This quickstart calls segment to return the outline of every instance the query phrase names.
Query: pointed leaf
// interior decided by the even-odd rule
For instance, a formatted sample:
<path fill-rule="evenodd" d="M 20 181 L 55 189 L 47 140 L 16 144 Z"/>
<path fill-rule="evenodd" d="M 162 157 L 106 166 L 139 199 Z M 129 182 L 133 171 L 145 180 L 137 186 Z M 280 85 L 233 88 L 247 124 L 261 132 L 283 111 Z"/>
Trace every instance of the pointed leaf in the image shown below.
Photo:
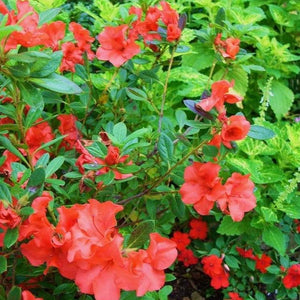
<path fill-rule="evenodd" d="M 125 248 L 138 248 L 142 247 L 149 238 L 150 233 L 154 232 L 155 224 L 156 223 L 152 220 L 146 220 L 148 221 L 141 222 L 134 230 L 131 234 L 129 238 L 127 247 Z"/>

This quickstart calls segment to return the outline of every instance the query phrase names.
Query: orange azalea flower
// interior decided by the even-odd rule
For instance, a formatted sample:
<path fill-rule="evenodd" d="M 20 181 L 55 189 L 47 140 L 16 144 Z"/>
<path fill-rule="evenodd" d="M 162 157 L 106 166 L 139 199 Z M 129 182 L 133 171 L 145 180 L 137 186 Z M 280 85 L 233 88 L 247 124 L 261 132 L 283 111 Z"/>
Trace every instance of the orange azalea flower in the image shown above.
<path fill-rule="evenodd" d="M 127 25 L 122 25 L 115 27 L 106 27 L 103 32 L 99 34 L 98 39 L 101 45 L 98 49 L 96 53 L 97 58 L 101 60 L 107 60 L 111 62 L 115 67 L 119 67 L 122 65 L 134 56 L 140 52 L 140 47 L 134 41 L 134 39 L 126 37 L 129 29 Z"/>
<path fill-rule="evenodd" d="M 234 172 L 230 178 L 228 178 L 224 186 L 225 193 L 220 196 L 217 200 L 218 205 L 223 212 L 230 215 L 234 222 L 238 222 L 242 220 L 245 212 L 251 211 L 256 205 L 256 199 L 253 192 L 254 188 L 254 184 L 249 178 L 251 174 L 244 175 Z"/>
<path fill-rule="evenodd" d="M 232 148 L 232 147 L 230 143 L 232 141 L 236 141 L 244 139 L 247 135 L 249 131 L 251 126 L 244 116 L 236 115 L 232 116 L 230 116 L 223 125 L 221 133 L 221 139 L 223 144 L 228 148 Z"/>
<path fill-rule="evenodd" d="M 182 186 L 179 192 L 182 197 L 182 201 L 186 204 L 193 204 L 196 211 L 201 215 L 208 215 L 211 209 L 212 209 L 217 198 L 221 196 L 223 192 L 223 188 L 221 182 L 221 178 L 217 177 L 221 167 L 219 165 L 209 162 L 205 163 L 195 162 L 192 165 L 187 167 L 184 172 L 184 178 L 185 182 Z"/>
<path fill-rule="evenodd" d="M 235 59 L 238 52 L 239 52 L 240 48 L 239 49 L 240 40 L 237 38 L 230 37 L 224 40 L 221 39 L 222 35 L 220 32 L 215 39 L 214 43 L 217 49 L 224 58 L 229 58 L 234 60 Z"/>
<path fill-rule="evenodd" d="M 195 107 L 200 106 L 203 110 L 208 111 L 215 107 L 219 113 L 223 113 L 225 112 L 224 103 L 229 103 L 231 104 L 236 103 L 242 100 L 243 98 L 235 92 L 233 90 L 234 82 L 229 82 L 225 80 L 221 80 L 213 83 L 211 88 L 212 90 L 211 96 L 204 99 L 197 103 Z"/>

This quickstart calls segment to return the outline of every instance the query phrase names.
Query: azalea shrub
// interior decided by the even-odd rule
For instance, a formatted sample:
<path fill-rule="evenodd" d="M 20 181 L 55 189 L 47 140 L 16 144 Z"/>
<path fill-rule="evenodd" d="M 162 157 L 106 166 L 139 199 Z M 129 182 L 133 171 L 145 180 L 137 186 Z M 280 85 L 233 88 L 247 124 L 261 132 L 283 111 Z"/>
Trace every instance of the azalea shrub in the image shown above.
<path fill-rule="evenodd" d="M 225 1 L 185 1 L 167 2 L 137 1 L 117 3 L 107 0 L 90 2 L 42 1 L 0 1 L 0 78 L 1 82 L 0 109 L 0 299 L 76 299 L 117 300 L 174 298 L 172 290 L 176 290 L 176 270 L 179 266 L 187 277 L 195 266 L 211 286 L 198 292 L 207 299 L 217 293 L 224 299 L 298 299 L 300 288 L 300 206 L 299 202 L 300 130 L 297 79 L 300 70 L 297 64 L 297 27 L 300 21 L 298 1 L 267 1 L 232 1 L 231 6 Z"/>

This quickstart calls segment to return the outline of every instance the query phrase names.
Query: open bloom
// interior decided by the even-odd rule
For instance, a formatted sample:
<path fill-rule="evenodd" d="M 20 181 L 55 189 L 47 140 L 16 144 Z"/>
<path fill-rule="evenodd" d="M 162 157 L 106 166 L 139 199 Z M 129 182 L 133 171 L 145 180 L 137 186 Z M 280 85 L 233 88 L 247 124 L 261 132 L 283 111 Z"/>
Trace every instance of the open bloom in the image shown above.
<path fill-rule="evenodd" d="M 229 285 L 229 275 L 223 267 L 222 264 L 223 260 L 217 256 L 215 255 L 210 255 L 203 258 L 202 258 L 201 262 L 203 265 L 203 272 L 208 275 L 211 279 L 211 286 L 217 289 L 224 287 L 228 287 Z"/>
<path fill-rule="evenodd" d="M 187 233 L 183 233 L 179 231 L 175 231 L 173 234 L 173 237 L 170 239 L 176 243 L 176 245 L 177 249 L 182 251 L 183 250 L 190 244 L 191 240 L 189 239 L 189 235 Z"/>
<path fill-rule="evenodd" d="M 253 192 L 254 188 L 254 184 L 249 178 L 251 174 L 244 175 L 234 172 L 230 178 L 228 178 L 224 186 L 225 192 L 217 201 L 222 212 L 229 214 L 234 221 L 238 222 L 242 220 L 244 216 L 245 212 L 251 211 L 256 205 L 256 200 L 255 196 Z"/>
<path fill-rule="evenodd" d="M 247 135 L 249 131 L 251 126 L 249 122 L 244 116 L 238 115 L 234 115 L 226 119 L 226 120 L 223 124 L 221 134 L 221 140 L 224 145 L 228 148 L 232 148 L 231 144 L 229 143 L 232 141 L 236 141 L 244 139 Z"/>
<path fill-rule="evenodd" d="M 200 219 L 192 219 L 189 224 L 190 224 L 191 230 L 190 228 L 189 236 L 193 239 L 198 239 L 205 240 L 207 236 L 208 228 L 208 226 L 206 222 Z"/>
<path fill-rule="evenodd" d="M 256 256 L 255 259 L 256 263 L 255 268 L 261 272 L 261 273 L 265 273 L 267 272 L 267 268 L 271 265 L 272 261 L 272 259 L 267 255 L 263 253 L 261 257 Z"/>
<path fill-rule="evenodd" d="M 295 264 L 288 268 L 288 270 L 286 275 L 283 279 L 283 284 L 286 288 L 290 289 L 296 287 L 300 285 L 300 264 Z"/>
<path fill-rule="evenodd" d="M 127 33 L 129 29 L 127 25 L 120 25 L 122 26 L 113 27 L 107 26 L 101 34 L 99 34 L 98 39 L 101 45 L 98 49 L 96 53 L 97 58 L 101 60 L 107 60 L 111 62 L 115 67 L 119 67 L 134 56 L 140 52 L 140 47 L 135 42 L 133 38 L 127 38 Z"/>
<path fill-rule="evenodd" d="M 216 38 L 214 42 L 216 48 L 224 58 L 229 58 L 234 60 L 236 58 L 236 54 L 239 52 L 240 48 L 239 49 L 240 40 L 237 38 L 230 37 L 224 40 L 221 39 L 222 35 L 223 34 L 219 33 Z"/>
<path fill-rule="evenodd" d="M 213 207 L 216 200 L 222 195 L 223 191 L 223 187 L 221 183 L 221 178 L 217 176 L 221 167 L 219 165 L 209 162 L 205 163 L 195 162 L 190 166 L 185 169 L 184 176 L 185 183 L 181 187 L 179 192 L 182 197 L 182 201 L 186 204 L 193 204 L 196 211 L 201 215 L 208 215 L 210 211 Z"/>
<path fill-rule="evenodd" d="M 221 80 L 213 83 L 211 89 L 212 87 L 212 91 L 211 96 L 204 99 L 197 103 L 195 107 L 200 106 L 203 110 L 208 111 L 215 107 L 219 113 L 223 113 L 225 111 L 224 104 L 224 103 L 228 103 L 232 104 L 240 101 L 244 98 L 243 97 L 239 95 L 233 90 L 234 82 L 229 82 L 225 80 Z"/>

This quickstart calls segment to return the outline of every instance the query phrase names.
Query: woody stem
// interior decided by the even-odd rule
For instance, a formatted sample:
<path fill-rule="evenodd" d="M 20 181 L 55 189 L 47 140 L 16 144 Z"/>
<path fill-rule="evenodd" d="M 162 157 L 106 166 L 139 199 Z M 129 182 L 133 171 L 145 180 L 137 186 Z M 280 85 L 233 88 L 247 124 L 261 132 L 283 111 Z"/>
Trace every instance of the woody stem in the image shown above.
<path fill-rule="evenodd" d="M 168 68 L 165 82 L 164 87 L 162 98 L 161 106 L 160 115 L 159 119 L 158 132 L 161 133 L 162 125 L 162 121 L 164 113 L 164 106 L 165 104 L 167 91 L 169 78 L 170 77 L 170 73 L 172 66 L 174 58 L 175 53 L 177 48 L 177 44 L 176 44 L 173 49 L 172 51 L 170 60 Z"/>

